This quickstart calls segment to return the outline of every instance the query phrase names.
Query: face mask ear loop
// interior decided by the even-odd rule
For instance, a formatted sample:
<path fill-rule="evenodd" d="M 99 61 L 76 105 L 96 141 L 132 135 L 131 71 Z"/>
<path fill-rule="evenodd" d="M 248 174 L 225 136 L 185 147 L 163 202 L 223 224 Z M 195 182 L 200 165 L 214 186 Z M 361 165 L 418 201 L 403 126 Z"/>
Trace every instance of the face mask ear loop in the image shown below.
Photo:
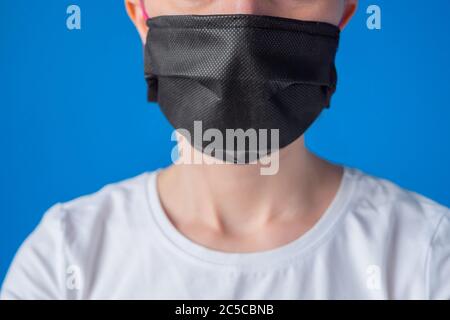
<path fill-rule="evenodd" d="M 140 3 L 141 9 L 143 13 L 145 19 L 148 20 L 149 18 L 149 17 L 146 10 L 144 0 L 140 0 Z"/>

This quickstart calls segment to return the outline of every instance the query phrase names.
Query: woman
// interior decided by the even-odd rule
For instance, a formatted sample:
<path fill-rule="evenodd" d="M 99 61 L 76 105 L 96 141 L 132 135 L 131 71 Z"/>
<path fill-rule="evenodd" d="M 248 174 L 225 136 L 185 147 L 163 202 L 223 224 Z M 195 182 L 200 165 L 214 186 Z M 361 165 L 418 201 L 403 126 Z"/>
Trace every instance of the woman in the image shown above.
<path fill-rule="evenodd" d="M 343 299 L 450 299 L 450 217 L 448 209 L 415 193 L 402 189 L 388 181 L 370 176 L 357 169 L 336 165 L 314 155 L 305 147 L 303 134 L 324 108 L 328 106 L 336 85 L 334 61 L 339 35 L 355 11 L 357 0 L 301 0 L 273 1 L 251 0 L 126 0 L 126 8 L 145 45 L 145 73 L 149 89 L 149 100 L 159 102 L 164 113 L 178 131 L 180 158 L 171 167 L 106 186 L 97 193 L 54 206 L 47 212 L 40 225 L 21 247 L 3 285 L 2 298 L 35 299 Z M 195 120 L 207 130 L 217 129 L 215 138 L 226 136 L 227 130 L 276 130 L 274 135 L 256 136 L 256 141 L 244 135 L 244 145 L 219 144 L 209 149 L 211 138 L 192 142 Z M 266 163 L 277 163 L 268 174 L 262 174 Z"/>

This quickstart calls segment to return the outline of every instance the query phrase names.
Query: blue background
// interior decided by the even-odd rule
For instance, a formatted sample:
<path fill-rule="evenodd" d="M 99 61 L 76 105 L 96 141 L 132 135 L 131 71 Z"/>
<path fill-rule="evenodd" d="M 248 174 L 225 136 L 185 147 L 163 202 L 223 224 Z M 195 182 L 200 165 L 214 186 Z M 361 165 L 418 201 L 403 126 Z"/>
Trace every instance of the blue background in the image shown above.
<path fill-rule="evenodd" d="M 0 283 L 18 247 L 39 221 L 46 209 L 56 202 L 65 201 L 95 191 L 105 184 L 127 178 L 149 170 L 168 165 L 173 144 L 170 140 L 171 128 L 155 104 L 147 104 L 145 83 L 143 77 L 142 47 L 136 31 L 126 16 L 122 1 L 100 0 L 76 0 L 72 2 L 60 0 L 34 1 L 0 1 L 0 273 Z M 333 161 L 357 167 L 369 173 L 390 179 L 404 187 L 423 194 L 450 207 L 450 150 L 448 140 L 450 136 L 450 88 L 449 84 L 450 62 L 450 49 L 448 16 L 450 0 L 436 0 L 426 4 L 421 1 L 391 0 L 362 1 L 357 14 L 343 34 L 338 58 L 339 84 L 331 109 L 325 112 L 307 134 L 307 144 L 316 153 Z M 66 10 L 69 4 L 78 4 L 82 11 L 82 30 L 69 31 L 66 27 Z M 366 26 L 368 4 L 379 4 L 382 9 L 382 31 L 369 31 Z"/>

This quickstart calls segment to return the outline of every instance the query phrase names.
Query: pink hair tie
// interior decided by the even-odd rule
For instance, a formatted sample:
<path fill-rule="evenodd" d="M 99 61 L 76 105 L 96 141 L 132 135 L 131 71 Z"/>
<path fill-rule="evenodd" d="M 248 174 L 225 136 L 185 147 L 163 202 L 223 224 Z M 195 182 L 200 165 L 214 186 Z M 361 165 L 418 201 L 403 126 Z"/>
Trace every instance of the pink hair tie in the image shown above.
<path fill-rule="evenodd" d="M 140 3 L 141 7 L 144 17 L 146 20 L 150 18 L 149 17 L 146 10 L 144 0 L 140 0 Z"/>

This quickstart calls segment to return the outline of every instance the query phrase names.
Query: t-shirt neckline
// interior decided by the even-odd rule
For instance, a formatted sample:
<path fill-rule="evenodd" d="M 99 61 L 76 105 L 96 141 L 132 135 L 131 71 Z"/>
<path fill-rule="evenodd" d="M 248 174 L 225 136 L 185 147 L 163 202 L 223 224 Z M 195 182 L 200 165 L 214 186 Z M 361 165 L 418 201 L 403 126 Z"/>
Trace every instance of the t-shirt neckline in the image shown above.
<path fill-rule="evenodd" d="M 157 185 L 157 177 L 160 171 L 158 170 L 147 174 L 146 189 L 147 200 L 152 222 L 155 227 L 154 229 L 160 241 L 164 241 L 168 245 L 181 254 L 189 256 L 200 263 L 206 264 L 219 265 L 243 269 L 247 268 L 254 269 L 258 269 L 266 267 L 270 265 L 288 263 L 294 259 L 304 256 L 307 252 L 316 247 L 324 240 L 333 234 L 333 228 L 338 220 L 346 211 L 349 202 L 355 189 L 355 184 L 352 176 L 356 174 L 356 170 L 348 167 L 344 167 L 343 175 L 337 191 L 332 201 L 321 217 L 311 229 L 299 237 L 284 245 L 268 250 L 247 253 L 231 253 L 208 248 L 191 240 L 181 233 L 172 223 L 165 213 L 160 200 Z"/>

